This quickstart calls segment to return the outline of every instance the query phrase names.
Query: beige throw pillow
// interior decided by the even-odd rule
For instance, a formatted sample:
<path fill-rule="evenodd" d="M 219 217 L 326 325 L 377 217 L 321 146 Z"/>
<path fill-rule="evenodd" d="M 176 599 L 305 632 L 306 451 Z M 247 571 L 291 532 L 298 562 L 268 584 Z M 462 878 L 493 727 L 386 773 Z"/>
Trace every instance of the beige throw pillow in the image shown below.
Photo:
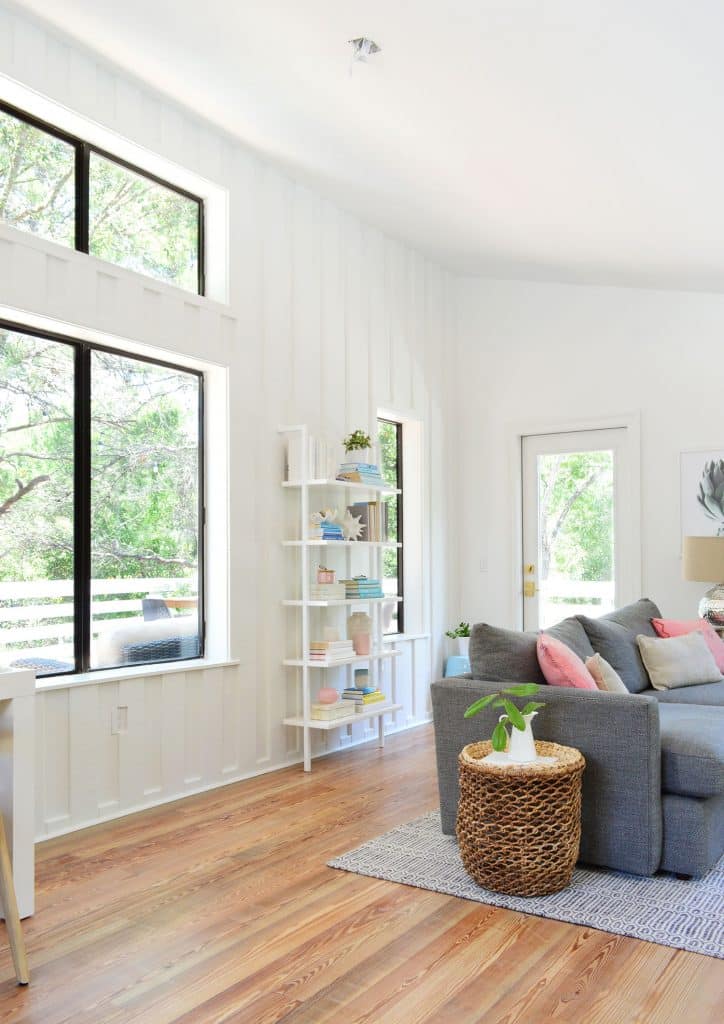
<path fill-rule="evenodd" d="M 597 653 L 587 659 L 585 663 L 586 667 L 593 677 L 599 690 L 607 692 L 628 694 L 629 692 L 620 676 L 615 670 L 600 654 Z"/>
<path fill-rule="evenodd" d="M 653 638 L 642 635 L 636 637 L 642 658 L 653 687 L 658 690 L 663 690 L 681 687 L 722 681 L 723 678 L 702 633 L 694 632 L 682 636 L 670 638 Z"/>

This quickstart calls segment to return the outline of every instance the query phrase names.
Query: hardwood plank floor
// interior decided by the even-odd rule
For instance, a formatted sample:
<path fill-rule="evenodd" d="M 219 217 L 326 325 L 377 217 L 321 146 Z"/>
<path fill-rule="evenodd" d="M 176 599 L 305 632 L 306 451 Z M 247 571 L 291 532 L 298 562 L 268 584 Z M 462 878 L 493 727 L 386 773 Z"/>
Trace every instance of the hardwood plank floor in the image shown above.
<path fill-rule="evenodd" d="M 29 989 L 16 988 L 6 942 L 0 949 L 0 1024 L 218 1024 L 222 1022 L 310 1024 L 416 1024 L 429 1023 L 543 1024 L 549 1021 L 582 1024 L 719 1024 L 724 1018 L 724 961 L 336 871 L 324 866 L 327 859 L 437 805 L 432 729 L 425 727 L 390 738 L 384 752 L 370 745 L 317 761 L 311 776 L 294 767 L 44 843 L 38 847 L 38 910 L 25 927 L 32 979 Z"/>

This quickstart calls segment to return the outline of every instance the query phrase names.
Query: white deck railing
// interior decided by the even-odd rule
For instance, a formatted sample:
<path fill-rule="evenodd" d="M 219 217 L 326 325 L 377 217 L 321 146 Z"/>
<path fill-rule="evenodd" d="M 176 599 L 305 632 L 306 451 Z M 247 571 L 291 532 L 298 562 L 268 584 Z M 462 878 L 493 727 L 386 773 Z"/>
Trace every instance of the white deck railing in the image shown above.
<path fill-rule="evenodd" d="M 25 657 L 41 653 L 51 657 L 62 653 L 56 648 L 69 645 L 73 638 L 73 580 L 68 580 L 30 582 L 0 582 L 0 621 L 4 624 L 0 629 L 0 648 L 5 648 L 7 656 Z M 196 582 L 188 578 L 125 578 L 94 580 L 91 585 L 92 632 L 95 636 L 112 631 L 135 620 L 143 620 L 142 597 L 129 595 L 151 596 L 169 594 Z M 110 619 L 104 617 L 111 614 L 118 616 Z"/>
<path fill-rule="evenodd" d="M 615 581 L 572 581 L 564 578 L 550 577 L 539 585 L 539 621 L 541 628 L 545 628 L 571 615 L 580 614 L 597 617 L 615 609 Z"/>

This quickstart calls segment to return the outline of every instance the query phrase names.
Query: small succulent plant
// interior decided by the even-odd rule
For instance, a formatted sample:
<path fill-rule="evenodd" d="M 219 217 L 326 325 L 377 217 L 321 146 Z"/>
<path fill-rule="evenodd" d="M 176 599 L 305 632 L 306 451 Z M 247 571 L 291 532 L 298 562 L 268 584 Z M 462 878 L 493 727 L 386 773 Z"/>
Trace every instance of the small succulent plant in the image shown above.
<path fill-rule="evenodd" d="M 705 463 L 696 500 L 702 507 L 706 515 L 720 524 L 719 533 L 724 535 L 724 460 L 713 461 Z"/>
<path fill-rule="evenodd" d="M 470 624 L 465 622 L 460 622 L 459 625 L 447 631 L 445 635 L 451 639 L 462 638 L 466 638 L 470 637 Z"/>

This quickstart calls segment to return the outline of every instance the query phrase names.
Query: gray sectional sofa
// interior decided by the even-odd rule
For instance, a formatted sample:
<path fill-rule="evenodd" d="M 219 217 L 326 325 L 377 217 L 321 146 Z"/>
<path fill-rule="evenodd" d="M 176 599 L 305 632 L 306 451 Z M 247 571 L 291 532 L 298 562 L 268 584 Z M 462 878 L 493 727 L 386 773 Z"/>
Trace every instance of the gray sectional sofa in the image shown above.
<path fill-rule="evenodd" d="M 535 737 L 579 748 L 587 760 L 583 789 L 581 861 L 648 876 L 660 869 L 687 876 L 703 876 L 724 853 L 724 681 L 658 692 L 651 688 L 634 638 L 640 633 L 656 636 L 650 620 L 661 615 L 654 602 L 644 599 L 596 620 L 576 615 L 547 630 L 585 659 L 597 651 L 619 672 L 630 693 L 622 694 L 549 686 L 537 697 L 547 705 L 536 718 Z M 464 709 L 478 697 L 499 689 L 506 682 L 535 682 L 546 685 L 536 656 L 536 636 L 480 624 L 473 628 L 470 647 L 471 674 L 433 683 L 432 694 L 438 776 L 443 832 L 454 835 L 458 796 L 457 756 L 464 744 L 489 737 L 500 710 L 487 709 L 475 718 L 463 719 Z"/>

